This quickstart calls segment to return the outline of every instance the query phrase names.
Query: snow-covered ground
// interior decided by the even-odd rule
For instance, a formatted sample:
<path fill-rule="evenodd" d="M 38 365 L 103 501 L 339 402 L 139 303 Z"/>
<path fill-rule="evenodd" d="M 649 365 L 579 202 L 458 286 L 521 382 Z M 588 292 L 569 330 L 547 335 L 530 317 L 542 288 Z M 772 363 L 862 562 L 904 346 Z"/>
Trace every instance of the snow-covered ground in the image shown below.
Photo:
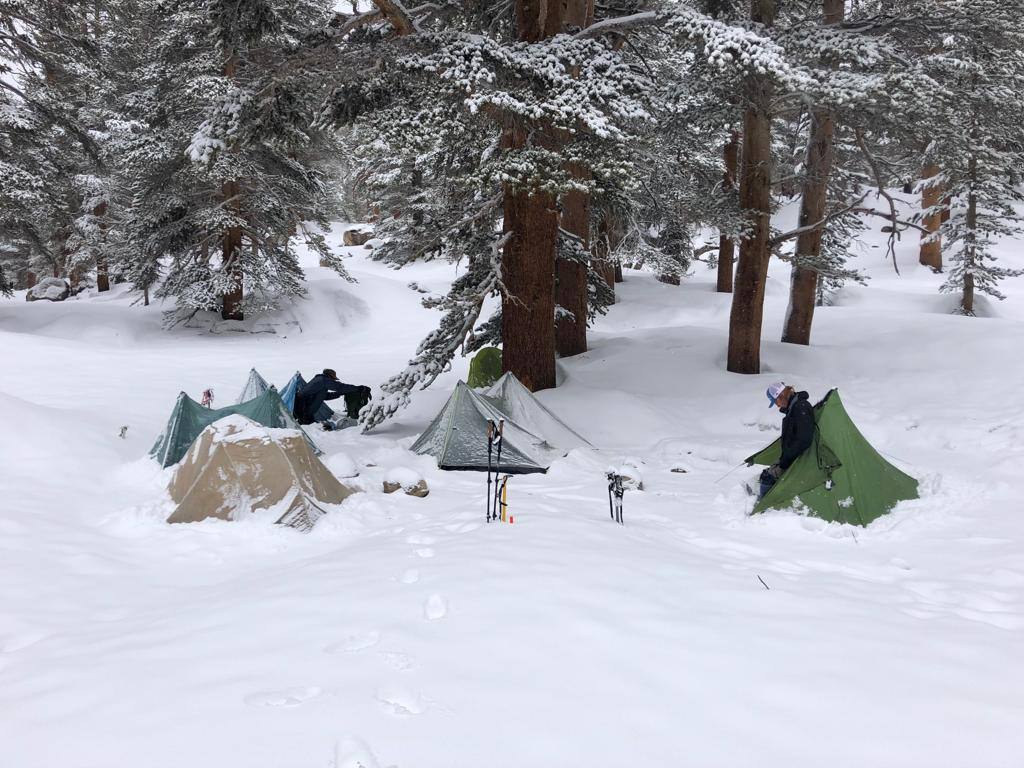
<path fill-rule="evenodd" d="M 463 359 L 397 419 L 369 437 L 352 430 L 318 436 L 327 464 L 365 488 L 306 536 L 261 520 L 168 526 L 167 475 L 145 456 L 182 389 L 194 397 L 213 386 L 217 405 L 232 403 L 252 366 L 281 387 L 294 371 L 335 367 L 343 380 L 375 386 L 400 369 L 436 318 L 406 284 L 442 291 L 455 273 L 450 265 L 428 264 L 394 273 L 351 250 L 355 286 L 310 265 L 310 299 L 238 332 L 221 326 L 160 331 L 160 307 L 141 308 L 120 290 L 57 304 L 0 299 L 0 766 L 15 768 L 333 768 L 805 766 L 1018 768 L 1024 758 L 1024 399 L 1024 279 L 1006 286 L 1011 298 L 978 318 L 954 317 L 936 289 L 942 278 L 916 266 L 913 241 L 902 244 L 896 277 L 874 232 L 859 261 L 873 278 L 867 287 L 851 286 L 816 316 L 812 348 L 779 344 L 789 268 L 775 263 L 768 292 L 762 376 L 738 376 L 723 371 L 729 297 L 714 293 L 713 274 L 702 267 L 680 288 L 629 272 L 617 305 L 592 331 L 590 352 L 561 363 L 562 386 L 540 397 L 601 450 L 574 452 L 544 475 L 512 478 L 508 494 L 515 525 L 484 525 L 484 475 L 443 472 L 405 450 L 468 368 Z M 921 479 L 922 496 L 862 530 L 780 512 L 747 518 L 751 502 L 739 486 L 754 470 L 727 471 L 775 437 L 779 416 L 765 407 L 764 386 L 779 377 L 819 396 L 835 385 L 865 436 L 897 465 Z M 603 468 L 631 459 L 640 462 L 646 490 L 626 492 L 624 527 L 610 522 Z M 425 476 L 432 492 L 424 499 L 380 492 L 382 478 L 404 466 Z M 1024 267 L 1019 244 L 1010 243 L 1006 263 Z"/>

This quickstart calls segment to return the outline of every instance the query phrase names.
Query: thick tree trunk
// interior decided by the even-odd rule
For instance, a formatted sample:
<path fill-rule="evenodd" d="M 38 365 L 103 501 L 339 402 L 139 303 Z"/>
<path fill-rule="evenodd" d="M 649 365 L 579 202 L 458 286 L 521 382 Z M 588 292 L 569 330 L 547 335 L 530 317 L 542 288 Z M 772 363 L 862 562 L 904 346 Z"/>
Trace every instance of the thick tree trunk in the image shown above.
<path fill-rule="evenodd" d="M 573 314 L 573 318 L 561 317 L 556 322 L 556 352 L 561 358 L 583 353 L 587 350 L 586 332 L 588 304 L 587 269 L 585 264 L 558 259 L 556 263 L 556 303 Z M 561 228 L 580 238 L 584 250 L 589 249 L 590 200 L 588 193 L 570 192 L 562 197 Z M 572 166 L 571 171 L 576 177 L 583 178 L 585 170 Z"/>
<path fill-rule="evenodd" d="M 771 115 L 772 83 L 767 75 L 753 73 L 746 76 L 744 88 L 747 105 L 744 116 L 740 186 L 740 206 L 750 219 L 752 230 L 741 240 L 730 317 L 727 368 L 730 372 L 756 374 L 760 372 L 760 344 L 765 286 L 769 257 L 771 199 Z M 775 8 L 774 0 L 752 0 L 751 20 L 769 26 L 773 25 Z"/>
<path fill-rule="evenodd" d="M 573 262 L 557 259 L 556 264 L 556 303 L 572 314 L 572 318 L 565 316 L 559 318 L 556 323 L 556 352 L 562 358 L 584 353 L 587 349 L 586 335 L 588 304 L 587 263 Z M 569 192 L 562 196 L 560 225 L 562 229 L 578 237 L 584 250 L 589 250 L 590 240 L 590 197 L 587 193 Z M 594 9 L 593 0 L 563 0 L 565 4 L 564 21 L 566 26 L 583 29 L 592 23 Z M 566 169 L 574 179 L 587 180 L 590 176 L 588 169 L 571 163 Z"/>
<path fill-rule="evenodd" d="M 733 278 L 735 251 L 734 240 L 722 233 L 720 240 L 718 259 L 717 284 L 717 292 L 731 293 L 733 289 Z M 735 189 L 740 145 L 740 135 L 738 131 L 733 131 L 729 141 L 724 145 L 723 156 L 724 163 L 723 184 L 724 189 L 729 190 Z"/>
<path fill-rule="evenodd" d="M 97 288 L 98 292 L 105 292 L 110 290 L 110 282 L 107 262 L 105 256 L 98 256 L 96 260 L 97 278 Z M 100 227 L 105 233 L 106 227 L 105 218 L 108 208 L 108 204 L 105 201 L 94 208 L 93 212 L 94 216 L 101 220 Z"/>
<path fill-rule="evenodd" d="M 826 213 L 828 184 L 833 164 L 835 119 L 831 110 L 817 109 L 811 112 L 811 124 L 806 156 L 799 222 L 801 228 L 822 220 Z M 782 342 L 809 345 L 812 325 L 818 290 L 818 271 L 799 263 L 803 260 L 815 260 L 820 256 L 823 233 L 822 227 L 799 234 L 795 251 L 798 262 L 792 267 L 789 306 L 782 338 Z M 823 0 L 823 25 L 835 25 L 843 20 L 845 0 Z"/>
<path fill-rule="evenodd" d="M 923 239 L 929 236 L 922 233 L 922 241 L 920 245 L 919 264 L 930 267 L 938 273 L 942 270 L 942 256 L 941 239 L 937 234 L 942 222 L 942 214 L 938 213 L 924 217 L 921 225 L 933 235 L 927 242 Z M 944 198 L 944 190 L 941 185 L 933 184 L 922 190 L 921 203 L 923 210 L 939 205 Z M 929 179 L 935 176 L 940 172 L 940 168 L 933 164 L 928 164 L 922 169 L 921 176 L 923 180 Z"/>
<path fill-rule="evenodd" d="M 532 391 L 555 387 L 555 365 L 554 276 L 559 217 L 556 196 L 532 188 L 507 185 L 504 191 L 504 231 L 511 235 L 502 254 L 502 277 L 507 293 L 502 300 L 502 318 L 503 370 L 512 373 Z M 566 4 L 561 2 L 549 5 L 548 0 L 516 0 L 515 8 L 518 40 L 529 43 L 554 36 L 562 31 Z M 530 126 L 515 122 L 506 126 L 503 142 L 507 148 L 516 149 L 526 146 Z M 538 129 L 533 140 L 540 142 L 543 131 Z"/>
<path fill-rule="evenodd" d="M 558 227 L 558 214 L 555 196 L 529 189 L 514 189 L 507 186 L 504 195 L 504 230 L 512 235 L 504 249 L 502 259 L 502 276 L 508 294 L 502 298 L 502 315 L 503 371 L 512 372 L 531 392 L 555 386 L 554 268 Z M 523 146 L 527 132 L 521 126 L 510 130 L 507 135 L 513 146 Z"/>

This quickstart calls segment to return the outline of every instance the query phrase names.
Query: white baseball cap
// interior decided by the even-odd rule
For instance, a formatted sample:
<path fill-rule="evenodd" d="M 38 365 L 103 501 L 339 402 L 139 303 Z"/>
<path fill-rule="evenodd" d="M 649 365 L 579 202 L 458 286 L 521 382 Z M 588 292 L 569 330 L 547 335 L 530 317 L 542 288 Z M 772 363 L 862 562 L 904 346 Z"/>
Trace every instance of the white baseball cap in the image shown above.
<path fill-rule="evenodd" d="M 766 390 L 766 394 L 770 402 L 770 408 L 774 407 L 779 396 L 786 388 L 787 386 L 784 382 L 779 381 L 770 385 Z"/>

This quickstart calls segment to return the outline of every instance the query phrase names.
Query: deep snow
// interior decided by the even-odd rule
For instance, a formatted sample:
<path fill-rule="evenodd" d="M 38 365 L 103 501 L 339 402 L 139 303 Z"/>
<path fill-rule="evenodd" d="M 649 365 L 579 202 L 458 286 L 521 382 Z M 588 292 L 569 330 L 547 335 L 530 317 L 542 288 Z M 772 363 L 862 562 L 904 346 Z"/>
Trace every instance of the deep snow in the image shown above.
<path fill-rule="evenodd" d="M 167 476 L 145 456 L 182 388 L 194 397 L 213 386 L 217 405 L 233 402 L 253 365 L 279 387 L 296 371 L 335 367 L 343 380 L 375 386 L 398 370 L 436 319 L 407 283 L 442 291 L 455 269 L 440 263 L 393 272 L 349 249 L 355 286 L 310 265 L 310 299 L 236 331 L 219 322 L 162 332 L 159 307 L 141 308 L 120 290 L 57 304 L 0 299 L 0 764 L 17 768 L 226 768 L 526 766 L 967 766 L 1020 767 L 1024 748 L 1024 526 L 1022 514 L 1024 279 L 1006 286 L 1011 297 L 980 318 L 954 317 L 936 289 L 942 279 L 915 265 L 913 241 L 902 244 L 896 277 L 874 232 L 859 261 L 874 276 L 868 287 L 850 286 L 816 316 L 812 348 L 778 344 L 789 267 L 772 265 L 761 376 L 723 372 L 729 297 L 714 293 L 714 275 L 702 266 L 679 288 L 628 272 L 615 308 L 595 325 L 589 352 L 560 364 L 561 386 L 540 398 L 600 449 L 575 451 L 543 476 L 514 477 L 508 488 L 515 525 L 484 524 L 484 474 L 443 472 L 406 449 L 469 367 L 464 359 L 396 419 L 369 437 L 352 430 L 316 435 L 329 468 L 365 489 L 306 535 L 259 521 L 168 526 Z M 921 481 L 922 497 L 861 530 L 783 512 L 747 518 L 750 501 L 739 486 L 754 470 L 727 471 L 775 437 L 779 416 L 765 407 L 764 387 L 781 377 L 818 396 L 837 385 L 854 420 L 876 447 Z M 640 462 L 646 490 L 626 492 L 624 527 L 609 521 L 604 469 L 631 460 Z M 403 467 L 425 476 L 432 492 L 425 500 L 381 491 L 382 479 Z M 1018 244 L 1010 243 L 1006 261 L 1024 267 Z"/>

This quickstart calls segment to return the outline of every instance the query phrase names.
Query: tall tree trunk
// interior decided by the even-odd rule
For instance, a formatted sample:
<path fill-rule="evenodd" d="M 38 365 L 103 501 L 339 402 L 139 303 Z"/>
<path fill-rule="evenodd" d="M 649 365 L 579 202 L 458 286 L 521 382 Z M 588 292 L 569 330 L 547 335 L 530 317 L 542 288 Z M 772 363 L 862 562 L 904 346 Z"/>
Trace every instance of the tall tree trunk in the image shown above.
<path fill-rule="evenodd" d="M 717 287 L 717 292 L 731 293 L 733 289 L 733 278 L 735 251 L 735 245 L 733 239 L 721 233 L 718 258 Z M 733 130 L 730 139 L 724 146 L 723 155 L 724 165 L 723 188 L 730 191 L 735 189 L 740 145 L 740 132 Z"/>
<path fill-rule="evenodd" d="M 740 186 L 740 207 L 751 219 L 752 229 L 741 240 L 730 318 L 727 369 L 733 373 L 760 373 L 760 343 L 765 287 L 769 257 L 770 216 L 771 212 L 771 102 L 773 89 L 770 76 L 753 72 L 745 77 L 744 88 L 747 105 L 744 116 Z M 769 27 L 774 23 L 775 0 L 751 0 L 751 20 Z"/>
<path fill-rule="evenodd" d="M 502 298 L 502 316 L 503 370 L 512 373 L 532 391 L 555 387 L 555 367 L 554 276 L 559 216 L 555 196 L 530 187 L 517 187 L 507 184 L 504 191 L 504 231 L 511 235 L 503 251 L 501 269 L 507 294 Z M 547 0 L 516 0 L 515 8 L 518 40 L 529 43 L 554 36 L 562 31 L 566 4 L 560 2 L 549 5 Z M 531 127 L 517 120 L 506 125 L 503 141 L 507 149 L 526 147 Z M 542 142 L 543 126 L 539 126 L 533 141 Z"/>
<path fill-rule="evenodd" d="M 614 283 L 621 283 L 625 282 L 621 263 L 616 263 L 614 266 Z"/>
<path fill-rule="evenodd" d="M 508 295 L 503 296 L 502 315 L 503 371 L 512 372 L 531 392 L 555 386 L 554 272 L 558 226 L 557 202 L 554 195 L 527 188 L 521 189 L 507 185 L 504 194 L 504 232 L 512 234 L 502 254 L 502 276 Z M 525 145 L 527 129 L 521 125 L 507 130 L 506 138 L 514 148 Z"/>
<path fill-rule="evenodd" d="M 244 316 L 241 306 L 244 298 L 242 280 L 242 231 L 240 227 L 230 227 L 223 233 L 222 244 L 222 268 L 231 277 L 233 288 L 222 296 L 222 304 L 221 317 L 226 320 L 243 320 Z M 238 196 L 238 186 L 236 182 L 230 181 L 223 184 L 223 194 L 226 201 Z M 237 204 L 231 204 L 231 209 L 235 209 Z"/>
<path fill-rule="evenodd" d="M 976 110 L 973 114 L 973 125 L 971 133 L 971 145 L 968 168 L 969 189 L 967 201 L 966 224 L 967 232 L 964 245 L 964 272 L 961 308 L 964 314 L 974 316 L 975 283 L 973 269 L 977 263 L 977 231 L 978 219 L 976 190 L 978 183 L 978 116 Z M 972 87 L 977 88 L 977 76 L 972 78 Z"/>
<path fill-rule="evenodd" d="M 232 280 L 232 289 L 222 296 L 221 318 L 227 320 L 244 320 L 242 308 L 243 298 L 242 251 L 242 232 L 240 227 L 228 227 L 222 237 L 222 267 Z M 238 197 L 241 191 L 236 180 L 224 181 L 222 188 L 222 194 L 226 203 L 227 209 L 239 214 L 241 207 Z M 234 78 L 237 65 L 237 57 L 232 53 L 225 62 L 223 72 L 226 78 Z"/>
<path fill-rule="evenodd" d="M 621 240 L 620 229 L 611 211 L 606 208 L 601 211 L 598 223 L 597 237 L 593 247 L 593 267 L 602 276 L 609 287 L 614 290 L 616 279 L 616 266 L 611 259 L 611 255 L 615 250 Z"/>
<path fill-rule="evenodd" d="M 105 292 L 110 290 L 110 284 L 108 266 L 105 255 L 99 255 L 96 260 L 97 278 L 97 288 L 98 292 Z M 102 202 L 94 208 L 93 215 L 100 220 L 99 228 L 105 233 L 106 229 L 106 223 L 105 218 L 108 208 L 107 202 Z M 103 242 L 105 246 L 106 238 L 104 233 Z"/>
<path fill-rule="evenodd" d="M 565 316 L 559 318 L 556 323 L 556 352 L 562 358 L 584 353 L 587 349 L 586 335 L 588 304 L 587 267 L 585 263 L 556 259 L 556 303 L 572 314 L 572 318 Z M 590 236 L 590 197 L 588 193 L 572 191 L 562 196 L 560 228 L 580 238 L 583 251 L 589 250 Z M 593 0 L 562 0 L 565 4 L 565 26 L 583 29 L 593 21 Z M 567 168 L 571 177 L 582 180 L 588 180 L 590 176 L 587 168 L 571 163 Z"/>
<path fill-rule="evenodd" d="M 922 226 L 927 229 L 931 236 L 927 242 L 923 239 L 930 236 L 922 233 L 922 241 L 920 245 L 919 264 L 930 267 L 938 273 L 942 270 L 942 255 L 941 240 L 937 233 L 942 223 L 942 213 L 936 213 L 925 217 L 922 221 Z M 933 184 L 922 190 L 921 201 L 922 209 L 927 209 L 940 204 L 945 196 L 943 185 Z M 931 179 L 940 172 L 940 168 L 933 164 L 928 164 L 923 167 L 921 174 L 922 180 Z"/>
<path fill-rule="evenodd" d="M 573 318 L 561 317 L 556 321 L 556 352 L 561 357 L 567 357 L 585 352 L 587 348 L 586 334 L 588 305 L 587 268 L 585 263 L 556 259 L 556 300 L 558 305 L 572 313 Z M 590 194 L 578 192 L 569 192 L 562 197 L 561 228 L 580 238 L 582 249 L 589 250 Z M 571 173 L 579 179 L 588 175 L 585 170 L 577 166 L 570 166 Z"/>
<path fill-rule="evenodd" d="M 811 114 L 811 124 L 806 156 L 799 223 L 800 228 L 822 220 L 826 212 L 828 185 L 833 163 L 835 119 L 834 113 L 828 109 L 814 109 Z M 797 239 L 795 253 L 797 260 L 792 269 L 789 306 L 782 338 L 782 342 L 809 345 L 814 312 L 818 294 L 818 271 L 800 264 L 800 260 L 816 260 L 820 254 L 824 228 L 817 228 L 800 234 Z M 823 0 L 823 25 L 835 25 L 843 20 L 845 0 Z"/>

